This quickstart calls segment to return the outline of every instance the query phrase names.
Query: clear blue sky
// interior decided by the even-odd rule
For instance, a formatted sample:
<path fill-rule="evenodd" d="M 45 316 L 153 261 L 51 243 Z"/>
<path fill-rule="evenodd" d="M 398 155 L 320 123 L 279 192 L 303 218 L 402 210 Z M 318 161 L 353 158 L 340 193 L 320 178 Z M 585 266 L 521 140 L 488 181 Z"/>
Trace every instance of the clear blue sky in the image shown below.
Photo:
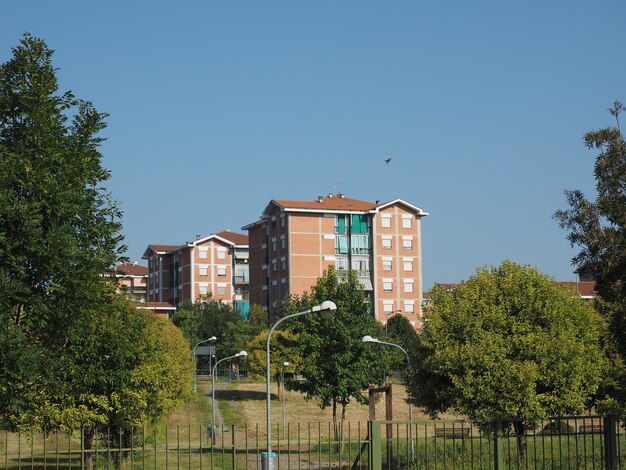
<path fill-rule="evenodd" d="M 613 123 L 606 110 L 616 98 L 626 102 L 626 2 L 620 1 L 322 1 L 105 1 L 5 1 L 0 18 L 0 61 L 5 62 L 24 31 L 43 38 L 54 51 L 62 88 L 94 102 L 98 110 L 110 113 L 103 149 L 104 163 L 114 174 L 108 188 L 123 202 L 125 234 L 131 260 L 139 260 L 148 243 L 178 243 L 227 228 L 235 231 L 256 219 L 271 198 L 310 200 L 338 189 L 349 197 L 373 201 L 403 198 L 432 214 L 423 220 L 423 272 L 427 289 L 435 282 L 457 282 L 470 276 L 477 267 L 510 259 L 537 267 L 559 280 L 573 280 L 572 250 L 551 215 L 565 204 L 563 189 L 579 188 L 592 196 L 594 154 L 582 146 L 584 132 Z M 389 166 L 382 160 L 394 156 Z"/>

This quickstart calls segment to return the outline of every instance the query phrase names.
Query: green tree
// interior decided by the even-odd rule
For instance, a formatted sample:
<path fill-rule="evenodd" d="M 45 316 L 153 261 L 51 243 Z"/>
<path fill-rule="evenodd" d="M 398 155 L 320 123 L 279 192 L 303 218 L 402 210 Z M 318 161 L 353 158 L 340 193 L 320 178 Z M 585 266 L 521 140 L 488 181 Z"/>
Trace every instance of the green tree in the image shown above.
<path fill-rule="evenodd" d="M 555 212 L 555 218 L 561 227 L 567 231 L 570 244 L 580 249 L 572 261 L 579 274 L 593 277 L 596 283 L 595 289 L 597 296 L 595 306 L 607 322 L 607 351 L 611 366 L 607 374 L 608 386 L 603 388 L 603 394 L 609 394 L 607 403 L 612 403 L 611 409 L 626 416 L 626 374 L 624 365 L 626 358 L 626 273 L 626 144 L 620 128 L 619 117 L 624 108 L 621 102 L 615 101 L 609 112 L 615 117 L 616 125 L 589 132 L 583 138 L 588 149 L 599 151 L 595 162 L 596 200 L 588 200 L 580 190 L 565 191 L 569 208 Z"/>
<path fill-rule="evenodd" d="M 3 410 L 0 416 L 3 425 L 13 427 L 18 425 L 16 418 L 25 414 L 31 415 L 46 402 L 61 408 L 62 403 L 54 403 L 62 386 L 57 379 L 63 353 L 75 340 L 76 326 L 108 302 L 113 285 L 103 274 L 117 261 L 125 248 L 121 244 L 120 210 L 102 186 L 109 178 L 109 172 L 101 164 L 99 132 L 105 127 L 105 115 L 96 111 L 90 103 L 76 98 L 69 92 L 61 93 L 51 60 L 53 53 L 42 40 L 26 34 L 13 50 L 12 58 L 0 66 L 0 336 L 0 406 Z"/>
<path fill-rule="evenodd" d="M 320 304 L 327 299 L 336 303 L 337 311 L 330 316 L 310 314 L 294 320 L 292 326 L 293 331 L 300 334 L 300 346 L 302 361 L 301 373 L 306 380 L 287 383 L 289 388 L 305 393 L 307 399 L 316 399 L 322 409 L 332 405 L 334 434 L 339 441 L 342 434 L 346 408 L 352 399 L 360 403 L 367 403 L 367 398 L 361 392 L 371 384 L 383 384 L 390 371 L 390 356 L 387 350 L 378 350 L 361 342 L 364 335 L 379 335 L 383 333 L 381 325 L 368 312 L 368 305 L 363 289 L 354 271 L 339 279 L 332 265 L 317 282 L 312 290 L 311 304 Z M 338 406 L 342 407 L 339 421 L 337 415 Z"/>
<path fill-rule="evenodd" d="M 385 327 L 386 333 L 390 342 L 400 345 L 402 347 L 408 352 L 412 351 L 416 346 L 418 336 L 414 326 L 411 323 L 406 316 L 399 314 L 395 314 L 388 319 Z M 404 371 L 408 366 L 406 356 L 400 351 L 396 349 L 391 352 L 395 352 L 394 369 L 398 369 Z"/>
<path fill-rule="evenodd" d="M 521 452 L 525 451 L 525 440 L 521 437 L 525 428 L 534 424 L 533 418 L 581 413 L 597 389 L 604 362 L 599 342 L 601 319 L 590 305 L 581 300 L 574 292 L 557 284 L 534 268 L 505 261 L 499 268 L 482 268 L 460 287 L 451 290 L 436 286 L 431 293 L 432 305 L 426 310 L 417 348 L 413 352 L 408 380 L 410 391 L 416 405 L 425 407 L 432 415 L 451 409 L 475 419 L 516 418 L 514 424 Z"/>
<path fill-rule="evenodd" d="M 296 373 L 300 370 L 302 361 L 299 349 L 299 336 L 289 330 L 277 330 L 273 333 L 270 345 L 271 350 L 270 361 L 270 376 L 275 377 L 277 384 L 278 395 L 280 398 L 281 380 L 281 372 L 292 373 Z M 259 378 L 266 378 L 266 355 L 267 335 L 269 330 L 265 330 L 255 337 L 248 345 L 248 361 L 249 373 L 253 376 Z M 284 362 L 289 362 L 289 366 L 285 367 Z"/>

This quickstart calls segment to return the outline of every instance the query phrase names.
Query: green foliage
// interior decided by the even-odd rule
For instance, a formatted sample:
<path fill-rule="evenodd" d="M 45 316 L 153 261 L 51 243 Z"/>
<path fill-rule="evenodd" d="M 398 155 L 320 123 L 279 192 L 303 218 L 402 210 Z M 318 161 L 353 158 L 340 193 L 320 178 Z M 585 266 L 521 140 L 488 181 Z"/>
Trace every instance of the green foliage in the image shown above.
<path fill-rule="evenodd" d="M 321 408 L 339 403 L 345 407 L 352 399 L 365 404 L 368 399 L 361 393 L 370 383 L 383 384 L 390 370 L 389 351 L 379 350 L 363 343 L 361 338 L 365 335 L 382 335 L 381 325 L 369 313 L 363 289 L 354 270 L 340 280 L 332 265 L 317 282 L 313 289 L 311 304 L 319 304 L 326 300 L 334 301 L 338 308 L 334 314 L 326 315 L 309 314 L 293 320 L 293 330 L 300 334 L 300 344 L 303 361 L 301 371 L 306 381 L 288 384 L 290 388 L 304 392 L 308 399 L 316 398 Z"/>
<path fill-rule="evenodd" d="M 616 119 L 616 127 L 608 127 L 586 133 L 583 139 L 587 148 L 599 151 L 595 163 L 596 195 L 595 200 L 588 200 L 580 190 L 565 191 L 569 209 L 557 211 L 554 216 L 560 226 L 568 232 L 568 239 L 571 245 L 580 249 L 572 261 L 578 273 L 592 276 L 596 283 L 596 308 L 606 320 L 608 327 L 606 337 L 608 360 L 612 366 L 607 370 L 606 385 L 601 392 L 609 409 L 626 416 L 626 407 L 618 404 L 626 402 L 626 378 L 623 365 L 626 355 L 626 337 L 623 333 L 626 328 L 626 244 L 626 144 L 619 126 L 619 117 L 625 106 L 616 100 L 609 111 Z"/>
<path fill-rule="evenodd" d="M 388 319 L 385 327 L 386 333 L 390 342 L 397 344 L 404 348 L 408 352 L 415 349 L 418 337 L 415 328 L 406 317 L 400 314 L 395 314 Z M 395 350 L 394 369 L 405 370 L 407 366 L 406 356 L 400 350 Z"/>
<path fill-rule="evenodd" d="M 266 312 L 262 308 L 262 307 L 256 304 L 252 304 L 249 312 L 247 320 L 250 328 L 250 333 L 252 337 L 256 337 L 260 333 L 265 330 L 269 327 L 268 322 L 268 318 Z"/>
<path fill-rule="evenodd" d="M 288 330 L 277 330 L 273 332 L 270 344 L 270 376 L 277 376 L 282 372 L 293 373 L 299 371 L 302 363 L 302 358 L 299 353 L 299 344 L 300 336 Z M 266 372 L 266 354 L 267 336 L 269 329 L 258 334 L 248 345 L 248 361 L 249 373 L 254 376 L 260 378 L 265 378 Z M 284 362 L 289 362 L 289 367 L 284 367 Z"/>
<path fill-rule="evenodd" d="M 432 303 L 426 312 L 417 347 L 413 350 L 411 369 L 408 379 L 410 391 L 415 403 L 433 414 L 451 409 L 475 419 L 513 418 L 527 419 L 533 417 L 580 413 L 589 403 L 589 398 L 597 390 L 604 361 L 599 342 L 601 320 L 592 308 L 568 289 L 561 287 L 535 269 L 505 261 L 499 268 L 482 268 L 460 287 L 451 290 L 436 286 L 431 293 Z"/>
<path fill-rule="evenodd" d="M 13 52 L 12 58 L 0 66 L 0 336 L 0 385 L 1 425 L 15 427 L 22 416 L 34 416 L 39 410 L 44 415 L 70 415 L 84 411 L 66 407 L 64 389 L 70 386 L 61 382 L 64 352 L 81 338 L 75 338 L 79 328 L 108 303 L 114 284 L 104 275 L 126 249 L 121 244 L 119 208 L 102 186 L 109 178 L 109 173 L 101 164 L 99 132 L 105 127 L 105 115 L 96 111 L 89 102 L 77 99 L 69 92 L 61 94 L 51 59 L 53 53 L 42 40 L 25 35 Z"/>

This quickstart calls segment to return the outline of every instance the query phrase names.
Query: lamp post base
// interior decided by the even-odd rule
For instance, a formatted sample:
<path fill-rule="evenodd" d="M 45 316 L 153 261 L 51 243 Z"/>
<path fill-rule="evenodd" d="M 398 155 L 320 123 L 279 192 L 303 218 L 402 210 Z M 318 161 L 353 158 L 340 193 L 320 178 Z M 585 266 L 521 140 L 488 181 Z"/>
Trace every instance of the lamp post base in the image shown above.
<path fill-rule="evenodd" d="M 274 452 L 261 452 L 261 466 L 262 470 L 276 470 L 276 466 L 277 454 Z"/>

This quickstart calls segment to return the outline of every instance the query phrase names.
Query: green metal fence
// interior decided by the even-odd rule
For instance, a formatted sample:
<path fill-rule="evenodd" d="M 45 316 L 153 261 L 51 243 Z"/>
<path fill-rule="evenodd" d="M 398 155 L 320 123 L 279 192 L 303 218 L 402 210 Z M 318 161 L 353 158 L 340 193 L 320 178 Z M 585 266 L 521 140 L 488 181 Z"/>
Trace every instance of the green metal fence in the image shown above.
<path fill-rule="evenodd" d="M 277 425 L 273 430 L 273 449 L 277 454 L 276 469 L 506 469 L 611 469 L 626 468 L 626 457 L 620 453 L 626 442 L 622 426 L 614 417 L 587 416 L 583 417 L 562 417 L 537 421 L 534 427 L 525 430 L 517 423 L 506 421 L 481 422 L 454 420 L 401 422 L 395 421 L 373 421 L 366 423 L 346 423 L 340 439 L 335 439 L 331 423 L 289 424 L 285 429 Z M 105 430 L 92 434 L 89 430 L 49 434 L 0 432 L 0 469 L 8 470 L 27 469 L 129 469 L 134 470 L 179 469 L 262 469 L 261 452 L 265 452 L 266 436 L 264 426 L 243 427 L 225 426 L 216 430 L 215 441 L 211 437 L 211 426 L 175 426 L 157 429 L 141 429 L 124 432 Z"/>
<path fill-rule="evenodd" d="M 391 421 L 376 421 L 368 423 L 371 438 L 370 459 L 373 468 L 394 469 L 580 469 L 616 469 L 626 467 L 626 457 L 620 453 L 626 442 L 622 426 L 614 417 L 586 416 L 582 417 L 561 417 L 536 421 L 535 426 L 526 429 L 518 422 L 501 420 L 488 422 L 468 421 L 416 421 L 409 427 L 408 423 Z"/>

